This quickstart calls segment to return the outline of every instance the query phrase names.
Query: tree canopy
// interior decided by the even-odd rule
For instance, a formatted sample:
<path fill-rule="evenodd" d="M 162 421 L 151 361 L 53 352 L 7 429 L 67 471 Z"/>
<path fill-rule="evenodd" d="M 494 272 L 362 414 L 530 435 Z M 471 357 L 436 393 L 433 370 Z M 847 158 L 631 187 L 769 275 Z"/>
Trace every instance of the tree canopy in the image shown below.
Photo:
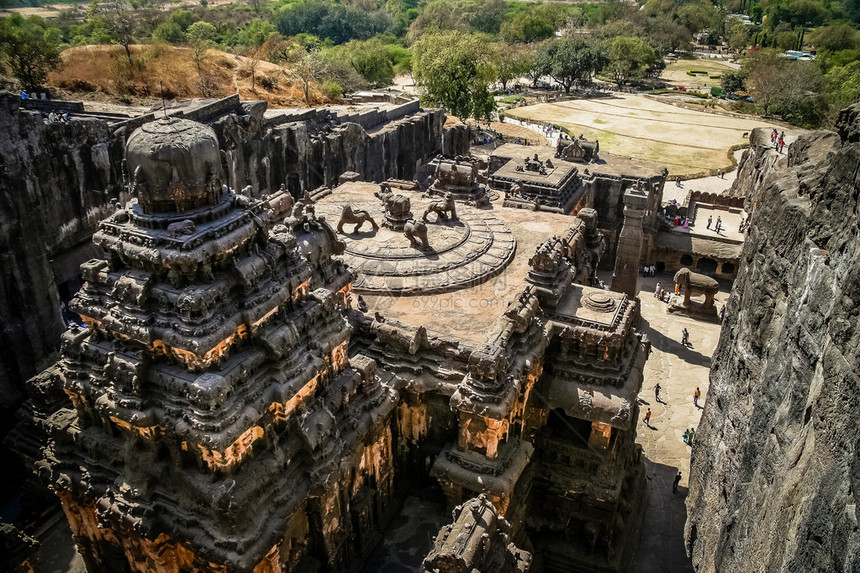
<path fill-rule="evenodd" d="M 644 77 L 647 71 L 656 62 L 656 55 L 652 47 L 640 38 L 619 36 L 609 41 L 607 50 L 608 60 L 607 70 L 617 84 L 621 85 L 626 82 Z"/>
<path fill-rule="evenodd" d="M 550 40 L 543 44 L 538 53 L 538 65 L 546 76 L 547 74 L 564 87 L 566 93 L 570 92 L 571 87 L 576 83 L 587 83 L 591 81 L 592 75 L 601 69 L 606 61 L 602 46 L 599 42 L 570 37 L 560 39 Z"/>
<path fill-rule="evenodd" d="M 35 89 L 42 86 L 49 72 L 60 63 L 60 31 L 49 26 L 42 18 L 35 16 L 24 18 L 17 13 L 7 18 L 0 20 L 0 51 L 13 75 L 21 82 L 26 89 Z"/>
<path fill-rule="evenodd" d="M 489 90 L 489 84 L 496 78 L 490 59 L 490 51 L 486 42 L 481 38 L 456 31 L 426 33 L 414 44 L 413 70 L 415 78 L 422 90 L 426 99 L 431 103 L 444 106 L 449 112 L 462 119 L 473 117 L 480 119 L 488 119 L 496 107 Z"/>

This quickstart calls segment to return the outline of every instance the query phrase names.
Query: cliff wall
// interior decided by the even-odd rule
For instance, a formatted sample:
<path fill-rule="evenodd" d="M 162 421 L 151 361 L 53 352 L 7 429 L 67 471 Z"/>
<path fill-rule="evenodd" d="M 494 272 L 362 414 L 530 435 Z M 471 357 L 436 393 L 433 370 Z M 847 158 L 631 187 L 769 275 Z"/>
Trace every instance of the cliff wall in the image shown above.
<path fill-rule="evenodd" d="M 59 310 L 59 298 L 51 263 L 55 253 L 71 250 L 89 240 L 99 220 L 110 213 L 109 200 L 119 194 L 121 143 L 112 138 L 107 124 L 99 120 L 85 120 L 47 125 L 38 113 L 20 111 L 18 97 L 0 94 L 0 213 L 0 337 L 0 407 L 8 407 L 14 402 L 23 386 L 23 380 L 48 365 L 51 352 L 58 347 L 60 335 L 64 329 Z"/>
<path fill-rule="evenodd" d="M 860 534 L 857 509 L 860 474 L 860 245 L 858 238 L 860 191 L 858 184 L 860 160 L 860 106 L 842 113 L 839 133 L 815 132 L 800 137 L 783 157 L 762 145 L 768 134 L 757 129 L 734 190 L 747 197 L 747 204 L 754 209 L 738 275 L 729 300 L 727 316 L 711 369 L 711 386 L 692 452 L 686 542 L 696 572 L 831 572 L 860 570 Z"/>
<path fill-rule="evenodd" d="M 90 240 L 100 221 L 115 210 L 110 200 L 126 201 L 121 180 L 125 139 L 144 118 L 125 127 L 112 126 L 100 119 L 76 119 L 67 123 L 46 124 L 38 113 L 22 110 L 18 96 L 0 92 L 0 236 L 0 409 L 11 407 L 23 393 L 23 382 L 51 363 L 64 327 L 59 308 L 64 281 L 76 276 L 79 265 L 97 254 Z M 265 104 L 260 102 L 230 103 L 230 109 L 220 109 L 217 102 L 203 107 L 218 112 L 197 118 L 193 110 L 185 115 L 211 124 L 218 134 L 227 184 L 238 190 L 250 185 L 254 194 L 277 190 L 280 185 L 291 181 L 305 189 L 336 184 L 339 176 L 346 171 L 358 172 L 364 180 L 413 179 L 417 165 L 445 149 L 453 153 L 468 153 L 469 134 L 446 128 L 443 110 L 418 110 L 392 121 L 383 122 L 368 131 L 355 122 L 340 123 L 323 120 L 330 114 L 310 113 L 307 120 L 279 124 L 264 119 Z"/>

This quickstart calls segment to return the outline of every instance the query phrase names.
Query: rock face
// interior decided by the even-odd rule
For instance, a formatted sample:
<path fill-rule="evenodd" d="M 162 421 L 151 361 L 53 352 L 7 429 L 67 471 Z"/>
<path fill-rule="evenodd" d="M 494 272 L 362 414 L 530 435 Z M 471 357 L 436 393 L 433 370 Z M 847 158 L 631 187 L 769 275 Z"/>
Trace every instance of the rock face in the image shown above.
<path fill-rule="evenodd" d="M 711 388 L 692 453 L 686 544 L 697 572 L 856 571 L 860 568 L 860 534 L 858 530 L 857 493 L 860 488 L 860 393 L 857 388 L 860 359 L 860 269 L 858 227 L 860 145 L 857 141 L 859 105 L 842 113 L 839 134 L 819 132 L 801 136 L 782 158 L 762 144 L 768 133 L 758 130 L 752 133 L 753 147 L 744 159 L 735 193 L 747 196 L 752 222 L 711 372 Z"/>
<path fill-rule="evenodd" d="M 64 325 L 60 315 L 58 285 L 63 280 L 53 274 L 61 253 L 72 252 L 81 245 L 87 245 L 99 221 L 112 213 L 111 198 L 119 197 L 119 189 L 122 142 L 112 137 L 108 125 L 100 120 L 45 124 L 38 113 L 19 110 L 20 97 L 0 93 L 0 207 L 0 317 L 0 408 L 11 406 L 23 385 L 23 381 L 48 365 L 53 351 L 57 350 Z"/>

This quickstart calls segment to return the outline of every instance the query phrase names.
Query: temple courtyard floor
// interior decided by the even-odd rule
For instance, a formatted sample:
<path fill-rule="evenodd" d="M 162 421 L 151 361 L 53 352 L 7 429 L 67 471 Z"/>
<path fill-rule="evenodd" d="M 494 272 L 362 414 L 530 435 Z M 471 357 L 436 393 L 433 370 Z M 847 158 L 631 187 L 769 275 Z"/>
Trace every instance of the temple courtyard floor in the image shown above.
<path fill-rule="evenodd" d="M 646 364 L 643 386 L 639 396 L 641 413 L 637 428 L 637 443 L 641 444 L 646 460 L 647 484 L 649 495 L 634 573 L 685 573 L 693 571 L 684 549 L 683 534 L 686 517 L 685 498 L 687 490 L 691 448 L 682 439 L 685 430 L 698 427 L 702 409 L 694 405 L 693 396 L 697 386 L 702 391 L 698 406 L 703 406 L 707 396 L 711 358 L 720 336 L 720 325 L 666 312 L 667 304 L 657 300 L 653 295 L 657 283 L 668 289 L 672 288 L 672 274 L 660 273 L 655 277 L 640 278 L 641 321 L 640 329 L 646 333 L 652 344 L 652 352 Z M 718 308 L 726 301 L 729 293 L 725 284 L 716 297 Z M 672 493 L 672 481 L 679 470 L 683 473 L 677 493 Z M 687 346 L 680 344 L 682 328 L 689 330 L 691 344 Z M 649 407 L 653 411 L 649 427 L 641 420 Z M 660 401 L 655 400 L 655 386 L 658 382 L 661 386 Z M 611 272 L 600 276 L 605 283 L 611 282 Z"/>

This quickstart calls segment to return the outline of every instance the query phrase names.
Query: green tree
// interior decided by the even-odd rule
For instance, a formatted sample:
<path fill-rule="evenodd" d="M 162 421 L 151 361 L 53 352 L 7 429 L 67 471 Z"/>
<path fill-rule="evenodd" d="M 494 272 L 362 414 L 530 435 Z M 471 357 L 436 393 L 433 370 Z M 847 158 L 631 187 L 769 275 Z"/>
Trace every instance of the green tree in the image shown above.
<path fill-rule="evenodd" d="M 527 73 L 529 62 L 528 48 L 524 45 L 496 44 L 495 59 L 494 64 L 497 71 L 497 78 L 503 89 L 507 89 L 507 84 L 512 81 Z"/>
<path fill-rule="evenodd" d="M 490 60 L 490 51 L 484 39 L 455 31 L 424 34 L 413 46 L 413 69 L 415 78 L 425 97 L 430 103 L 444 106 L 452 114 L 463 119 L 474 117 L 478 119 L 488 119 L 496 107 L 488 86 L 495 78 L 496 74 Z"/>
<path fill-rule="evenodd" d="M 192 56 L 199 74 L 201 71 L 202 62 L 205 60 L 206 54 L 209 49 L 214 47 L 214 38 L 217 31 L 214 25 L 203 21 L 198 21 L 189 26 L 186 33 L 186 42 L 192 52 Z"/>
<path fill-rule="evenodd" d="M 566 37 L 567 38 L 549 40 L 542 45 L 538 52 L 538 64 L 544 72 L 564 87 L 566 93 L 570 92 L 571 87 L 576 83 L 585 83 L 590 82 L 592 75 L 602 68 L 605 62 L 605 58 L 602 50 L 598 43 L 586 41 L 578 38 Z"/>
<path fill-rule="evenodd" d="M 410 26 L 407 36 L 408 42 L 414 42 L 424 34 L 430 32 L 455 31 L 468 32 L 468 23 L 461 6 L 447 0 L 439 0 L 425 6 Z"/>
<path fill-rule="evenodd" d="M 374 38 L 365 41 L 353 40 L 332 50 L 332 56 L 336 59 L 347 63 L 373 87 L 385 86 L 390 84 L 394 77 L 394 70 L 390 53 L 387 45 L 378 38 Z"/>
<path fill-rule="evenodd" d="M 276 27 L 268 21 L 256 18 L 241 28 L 238 34 L 238 39 L 239 43 L 245 46 L 257 48 L 263 45 L 267 39 L 277 33 Z"/>
<path fill-rule="evenodd" d="M 784 59 L 778 49 L 761 49 L 745 59 L 742 70 L 747 74 L 747 87 L 766 115 L 770 111 L 775 111 L 784 118 L 790 117 L 803 106 L 802 101 L 816 95 L 821 86 L 822 77 L 818 66 L 812 62 L 794 61 Z"/>
<path fill-rule="evenodd" d="M 834 24 L 817 28 L 808 36 L 808 42 L 814 46 L 819 50 L 825 50 L 833 52 L 854 49 L 860 47 L 860 33 L 854 28 L 847 24 Z"/>
<path fill-rule="evenodd" d="M 609 41 L 607 53 L 608 59 L 608 64 L 605 69 L 619 86 L 626 82 L 644 77 L 648 69 L 653 66 L 656 61 L 656 55 L 653 49 L 641 38 L 621 36 Z"/>
<path fill-rule="evenodd" d="M 0 21 L 0 49 L 11 72 L 27 90 L 40 88 L 49 72 L 60 64 L 59 52 L 61 35 L 59 30 L 48 25 L 42 18 L 35 16 L 24 18 L 17 13 Z"/>
<path fill-rule="evenodd" d="M 843 66 L 837 66 L 828 71 L 824 79 L 825 91 L 825 95 L 834 110 L 840 110 L 852 104 L 860 98 L 860 61 L 854 61 Z"/>
<path fill-rule="evenodd" d="M 556 29 L 555 25 L 551 17 L 548 13 L 535 10 L 521 11 L 510 20 L 503 23 L 500 30 L 500 35 L 503 40 L 508 43 L 529 43 L 552 37 L 555 33 Z"/>
<path fill-rule="evenodd" d="M 175 44 L 180 43 L 185 39 L 185 34 L 189 26 L 199 19 L 195 13 L 189 10 L 178 9 L 172 12 L 165 21 L 158 25 L 153 33 L 153 39 Z"/>
<path fill-rule="evenodd" d="M 690 45 L 692 40 L 692 36 L 688 29 L 680 24 L 676 21 L 659 18 L 653 25 L 649 34 L 650 39 L 665 52 L 673 52 L 679 49 L 687 49 Z"/>
<path fill-rule="evenodd" d="M 507 8 L 505 0 L 478 0 L 472 5 L 472 9 L 469 12 L 469 24 L 477 31 L 490 34 L 498 34 L 505 17 Z"/>
<path fill-rule="evenodd" d="M 100 21 L 102 26 L 108 33 L 112 42 L 121 45 L 125 50 L 129 64 L 133 63 L 129 46 L 136 41 L 138 30 L 138 21 L 135 13 L 137 6 L 128 0 L 91 0 L 88 12 L 89 17 Z"/>
<path fill-rule="evenodd" d="M 743 72 L 738 70 L 739 71 L 727 71 L 722 73 L 720 80 L 722 89 L 726 92 L 731 94 L 744 90 L 746 76 Z"/>

